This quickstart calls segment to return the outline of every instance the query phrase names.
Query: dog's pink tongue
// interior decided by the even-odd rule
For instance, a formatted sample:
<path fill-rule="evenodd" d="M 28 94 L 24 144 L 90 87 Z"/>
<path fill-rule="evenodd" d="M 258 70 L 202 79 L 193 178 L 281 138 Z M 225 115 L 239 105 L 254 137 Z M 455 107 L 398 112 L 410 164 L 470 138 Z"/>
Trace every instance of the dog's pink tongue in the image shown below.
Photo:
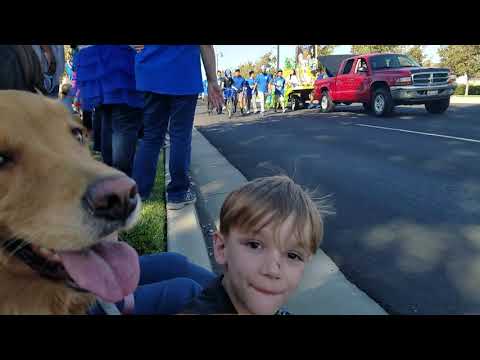
<path fill-rule="evenodd" d="M 64 267 L 68 273 L 79 287 L 89 291 L 105 301 L 112 302 L 118 302 L 135 290 L 138 284 L 140 276 L 140 271 L 138 255 L 134 249 L 124 242 L 104 241 L 87 250 L 58 252 Z"/>

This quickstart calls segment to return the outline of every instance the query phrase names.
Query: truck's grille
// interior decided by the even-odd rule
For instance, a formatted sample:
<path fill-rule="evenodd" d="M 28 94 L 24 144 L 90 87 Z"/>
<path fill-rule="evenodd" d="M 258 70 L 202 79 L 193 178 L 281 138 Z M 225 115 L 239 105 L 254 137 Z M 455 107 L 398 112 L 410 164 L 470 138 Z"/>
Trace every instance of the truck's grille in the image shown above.
<path fill-rule="evenodd" d="M 429 72 L 425 73 L 413 74 L 413 85 L 420 86 L 439 85 L 443 85 L 448 83 L 448 73 L 446 72 Z"/>

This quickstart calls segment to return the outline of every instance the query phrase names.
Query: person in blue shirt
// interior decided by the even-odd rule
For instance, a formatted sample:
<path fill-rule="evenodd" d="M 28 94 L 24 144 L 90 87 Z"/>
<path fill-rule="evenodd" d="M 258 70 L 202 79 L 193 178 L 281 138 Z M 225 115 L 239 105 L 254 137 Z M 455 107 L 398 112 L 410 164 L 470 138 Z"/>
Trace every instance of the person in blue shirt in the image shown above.
<path fill-rule="evenodd" d="M 192 132 L 194 117 L 198 94 L 203 91 L 200 56 L 202 58 L 208 83 L 208 97 L 214 107 L 221 107 L 223 102 L 221 90 L 217 83 L 216 72 L 215 55 L 213 45 L 132 45 L 137 51 L 135 62 L 136 89 L 145 93 L 144 118 L 144 135 L 137 152 L 134 163 L 133 178 L 137 183 L 139 193 L 143 200 L 150 196 L 154 184 L 160 151 L 164 143 L 167 127 L 170 135 L 170 154 L 169 167 L 171 180 L 167 186 L 167 210 L 177 210 L 196 201 L 196 196 L 190 187 L 189 170 L 190 165 Z"/>
<path fill-rule="evenodd" d="M 138 132 L 141 127 L 144 100 L 143 94 L 136 89 L 134 68 L 136 52 L 128 45 L 78 45 L 78 51 L 75 62 L 77 73 L 77 85 L 80 92 L 82 111 L 91 111 L 95 108 L 94 133 L 100 130 L 100 145 L 103 162 L 118 169 L 131 177 L 138 136 Z M 101 129 L 97 128 L 95 124 L 101 124 Z"/>
<path fill-rule="evenodd" d="M 254 71 L 250 71 L 249 73 L 249 77 L 246 81 L 248 87 L 247 88 L 247 114 L 251 113 L 250 112 L 252 100 L 254 92 L 255 84 Z"/>
<path fill-rule="evenodd" d="M 238 102 L 244 100 L 238 97 L 241 97 L 240 93 L 242 92 L 244 81 L 246 80 L 241 76 L 239 68 L 238 70 L 237 68 L 234 73 L 233 80 L 233 86 L 232 86 L 235 92 L 234 104 L 234 108 L 233 113 L 236 113 L 237 106 Z M 242 106 L 241 111 L 243 114 L 243 108 Z"/>
<path fill-rule="evenodd" d="M 283 77 L 283 70 L 279 69 L 276 76 L 273 81 L 274 89 L 274 111 L 277 112 L 278 104 L 280 102 L 282 109 L 282 110 L 284 114 L 286 110 L 285 107 L 284 97 L 285 85 L 286 81 Z"/>
<path fill-rule="evenodd" d="M 255 81 L 255 88 L 257 92 L 256 99 L 258 101 L 254 101 L 254 113 L 257 113 L 257 109 L 256 102 L 259 101 L 260 103 L 260 112 L 262 117 L 264 115 L 265 107 L 265 94 L 268 94 L 268 85 L 272 82 L 272 78 L 270 74 L 268 74 L 266 65 L 262 65 L 261 69 L 261 73 L 256 76 Z"/>

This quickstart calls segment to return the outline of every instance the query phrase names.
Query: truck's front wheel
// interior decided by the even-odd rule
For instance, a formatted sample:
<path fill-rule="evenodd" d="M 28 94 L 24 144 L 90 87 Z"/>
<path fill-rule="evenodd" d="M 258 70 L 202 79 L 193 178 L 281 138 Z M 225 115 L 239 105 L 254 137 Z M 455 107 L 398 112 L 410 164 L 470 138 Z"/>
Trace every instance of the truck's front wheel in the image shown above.
<path fill-rule="evenodd" d="M 390 93 L 388 89 L 382 87 L 376 89 L 373 94 L 372 99 L 371 105 L 373 111 L 376 116 L 381 117 L 390 114 L 393 109 L 393 100 Z"/>
<path fill-rule="evenodd" d="M 446 98 L 448 99 L 444 99 L 430 102 L 425 104 L 425 107 L 428 112 L 433 114 L 437 114 L 444 113 L 448 108 L 450 104 L 450 98 Z"/>
<path fill-rule="evenodd" d="M 333 110 L 334 106 L 334 104 L 328 92 L 329 91 L 323 91 L 320 100 L 320 111 L 323 113 L 331 112 Z"/>

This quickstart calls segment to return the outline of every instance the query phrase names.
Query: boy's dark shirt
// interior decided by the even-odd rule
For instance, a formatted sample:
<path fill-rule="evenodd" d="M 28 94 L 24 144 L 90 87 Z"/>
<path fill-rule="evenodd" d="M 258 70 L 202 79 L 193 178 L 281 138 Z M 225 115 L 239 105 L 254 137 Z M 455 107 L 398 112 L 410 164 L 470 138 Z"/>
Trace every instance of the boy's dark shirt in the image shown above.
<path fill-rule="evenodd" d="M 211 315 L 226 314 L 238 314 L 222 284 L 223 274 L 213 280 L 197 297 L 193 299 L 181 313 L 184 314 Z M 289 315 L 289 313 L 283 310 L 279 310 L 275 315 Z"/>

